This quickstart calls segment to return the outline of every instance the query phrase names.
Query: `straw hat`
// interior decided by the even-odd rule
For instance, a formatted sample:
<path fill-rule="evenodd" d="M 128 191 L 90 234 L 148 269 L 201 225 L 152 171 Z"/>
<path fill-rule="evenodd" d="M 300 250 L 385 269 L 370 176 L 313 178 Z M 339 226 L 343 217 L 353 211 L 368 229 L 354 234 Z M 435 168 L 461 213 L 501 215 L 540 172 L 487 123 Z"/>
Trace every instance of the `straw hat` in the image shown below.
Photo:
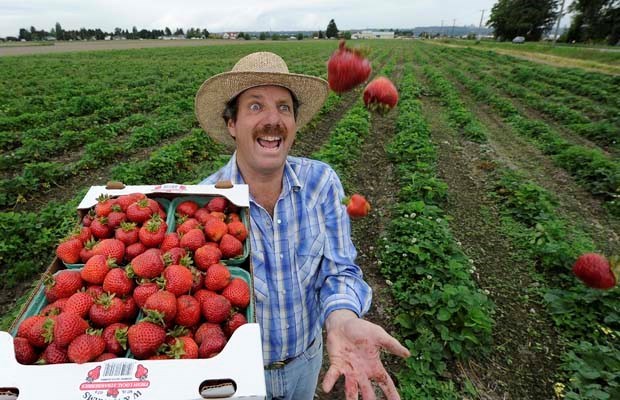
<path fill-rule="evenodd" d="M 222 115 L 227 102 L 249 88 L 266 85 L 275 85 L 287 88 L 299 99 L 299 107 L 296 120 L 296 124 L 298 129 L 307 124 L 320 109 L 328 95 L 328 84 L 324 79 L 307 75 L 289 73 L 288 67 L 281 57 L 271 52 L 256 52 L 248 55 L 239 60 L 230 72 L 220 73 L 209 78 L 200 87 L 195 98 L 195 112 L 201 127 L 214 139 L 222 143 L 231 145 L 235 143 L 230 135 Z"/>

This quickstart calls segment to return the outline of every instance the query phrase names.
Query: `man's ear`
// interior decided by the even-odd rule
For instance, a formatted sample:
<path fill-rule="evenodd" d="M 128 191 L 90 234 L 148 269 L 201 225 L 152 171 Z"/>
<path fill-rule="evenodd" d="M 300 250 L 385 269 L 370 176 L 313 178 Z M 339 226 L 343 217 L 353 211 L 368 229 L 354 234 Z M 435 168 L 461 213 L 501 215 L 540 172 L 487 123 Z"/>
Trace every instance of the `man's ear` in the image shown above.
<path fill-rule="evenodd" d="M 227 126 L 229 133 L 233 139 L 236 139 L 236 133 L 235 124 L 235 120 L 234 122 L 232 118 L 228 120 L 227 125 Z"/>

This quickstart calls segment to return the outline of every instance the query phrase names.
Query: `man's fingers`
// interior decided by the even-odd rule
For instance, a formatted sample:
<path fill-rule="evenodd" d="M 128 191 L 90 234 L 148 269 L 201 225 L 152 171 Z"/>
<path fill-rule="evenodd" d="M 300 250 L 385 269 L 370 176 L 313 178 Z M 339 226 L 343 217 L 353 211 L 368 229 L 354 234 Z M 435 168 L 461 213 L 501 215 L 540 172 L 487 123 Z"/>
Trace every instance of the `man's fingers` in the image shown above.
<path fill-rule="evenodd" d="M 393 381 L 387 372 L 383 368 L 381 375 L 374 380 L 379 386 L 382 390 L 387 400 L 400 400 L 400 397 L 395 386 Z"/>
<path fill-rule="evenodd" d="M 406 358 L 410 356 L 409 350 L 405 347 L 396 339 L 388 334 L 384 331 L 385 334 L 380 336 L 380 344 L 384 349 L 393 354 L 401 357 Z"/>
<path fill-rule="evenodd" d="M 376 400 L 374 389 L 366 376 L 362 377 L 359 377 L 358 381 L 358 385 L 360 389 L 362 395 L 362 399 L 365 400 Z"/>
<path fill-rule="evenodd" d="M 345 396 L 346 400 L 358 400 L 358 383 L 355 375 L 353 372 L 349 372 L 349 374 L 345 374 Z"/>
<path fill-rule="evenodd" d="M 324 392 L 329 393 L 338 379 L 341 374 L 339 370 L 335 367 L 332 365 L 325 374 L 322 385 L 323 389 Z"/>

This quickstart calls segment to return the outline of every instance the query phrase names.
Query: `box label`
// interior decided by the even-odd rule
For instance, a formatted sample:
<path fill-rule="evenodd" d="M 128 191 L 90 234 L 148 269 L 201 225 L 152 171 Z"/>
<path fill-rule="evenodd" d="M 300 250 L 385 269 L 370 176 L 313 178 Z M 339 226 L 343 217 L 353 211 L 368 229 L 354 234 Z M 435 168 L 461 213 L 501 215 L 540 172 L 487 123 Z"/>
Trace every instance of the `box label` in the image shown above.
<path fill-rule="evenodd" d="M 84 382 L 80 384 L 79 390 L 84 392 L 82 398 L 89 400 L 106 399 L 139 399 L 142 395 L 144 390 L 151 386 L 148 377 L 149 370 L 137 361 L 129 361 L 125 359 L 122 361 L 109 362 L 105 364 L 96 366 L 88 372 Z"/>

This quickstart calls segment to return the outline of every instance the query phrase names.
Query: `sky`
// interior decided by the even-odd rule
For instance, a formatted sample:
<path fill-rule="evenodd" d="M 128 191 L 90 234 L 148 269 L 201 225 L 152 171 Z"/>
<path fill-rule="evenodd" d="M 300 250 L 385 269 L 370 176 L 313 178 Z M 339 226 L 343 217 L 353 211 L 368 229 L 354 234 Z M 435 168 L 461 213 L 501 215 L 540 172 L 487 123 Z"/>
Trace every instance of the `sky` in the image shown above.
<path fill-rule="evenodd" d="M 139 29 L 163 29 L 167 26 L 171 29 L 192 27 L 206 29 L 210 32 L 236 31 L 325 30 L 330 19 L 334 19 L 339 30 L 371 28 L 411 28 L 422 26 L 446 26 L 478 25 L 484 8 L 484 23 L 488 18 L 491 9 L 497 0 L 365 0 L 361 1 L 347 0 L 330 1 L 326 0 L 236 0 L 228 1 L 196 0 L 14 0 L 0 0 L 0 37 L 17 36 L 20 28 L 28 29 L 32 26 L 49 31 L 58 21 L 63 29 L 98 28 L 111 33 L 115 27 L 131 30 L 134 25 Z"/>

